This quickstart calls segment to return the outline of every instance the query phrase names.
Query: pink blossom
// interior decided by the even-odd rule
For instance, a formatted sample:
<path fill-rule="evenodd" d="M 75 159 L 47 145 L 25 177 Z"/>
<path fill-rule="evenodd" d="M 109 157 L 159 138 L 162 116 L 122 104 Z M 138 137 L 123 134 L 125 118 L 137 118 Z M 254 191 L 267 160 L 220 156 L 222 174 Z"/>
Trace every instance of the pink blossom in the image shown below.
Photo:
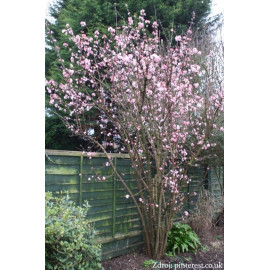
<path fill-rule="evenodd" d="M 130 16 L 128 19 L 128 21 L 129 25 L 133 25 L 133 20 Z"/>
<path fill-rule="evenodd" d="M 80 22 L 81 27 L 87 26 L 85 25 L 87 24 L 83 21 Z"/>
<path fill-rule="evenodd" d="M 140 22 L 139 21 L 138 26 L 139 28 L 143 28 L 144 24 Z"/>
<path fill-rule="evenodd" d="M 111 34 L 114 33 L 115 33 L 115 29 L 111 27 L 109 27 L 108 30 Z"/>
<path fill-rule="evenodd" d="M 125 195 L 125 198 L 128 199 L 129 199 L 130 195 Z"/>
<path fill-rule="evenodd" d="M 156 54 L 152 54 L 150 57 L 151 59 L 157 62 L 160 62 L 161 60 L 160 56 L 159 56 Z"/>
<path fill-rule="evenodd" d="M 176 42 L 177 41 L 181 41 L 181 36 L 179 35 L 175 37 Z"/>
<path fill-rule="evenodd" d="M 145 12 L 145 10 L 143 9 L 141 10 L 140 11 L 140 15 L 142 16 L 146 15 Z"/>
<path fill-rule="evenodd" d="M 186 211 L 184 211 L 185 216 L 188 216 L 190 214 Z"/>

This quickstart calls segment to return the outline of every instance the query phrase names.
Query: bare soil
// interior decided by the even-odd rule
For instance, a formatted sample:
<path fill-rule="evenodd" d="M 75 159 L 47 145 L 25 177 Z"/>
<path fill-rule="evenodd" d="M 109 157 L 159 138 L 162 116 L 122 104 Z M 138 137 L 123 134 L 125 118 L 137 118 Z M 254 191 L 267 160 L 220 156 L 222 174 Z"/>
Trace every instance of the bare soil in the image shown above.
<path fill-rule="evenodd" d="M 170 257 L 166 256 L 160 260 L 156 262 L 154 266 L 145 267 L 143 263 L 147 260 L 150 260 L 150 258 L 146 256 L 144 249 L 138 251 L 114 258 L 103 262 L 102 265 L 105 270 L 139 270 L 162 269 L 203 269 L 207 270 L 216 269 L 224 269 L 224 228 L 223 223 L 211 230 L 211 231 L 199 234 L 200 239 L 203 246 L 204 247 L 195 253 L 182 253 L 174 257 Z M 180 266 L 181 263 L 185 265 Z M 198 266 L 200 265 L 202 266 L 203 263 L 203 267 Z"/>

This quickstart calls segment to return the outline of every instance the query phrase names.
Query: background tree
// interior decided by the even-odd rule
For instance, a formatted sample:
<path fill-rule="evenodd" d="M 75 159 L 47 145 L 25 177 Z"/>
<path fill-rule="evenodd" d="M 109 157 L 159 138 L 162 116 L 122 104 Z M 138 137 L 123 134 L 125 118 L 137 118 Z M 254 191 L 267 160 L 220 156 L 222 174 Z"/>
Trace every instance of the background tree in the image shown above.
<path fill-rule="evenodd" d="M 127 190 L 126 199 L 131 198 L 136 206 L 142 223 L 147 254 L 157 259 L 161 258 L 165 252 L 168 235 L 174 215 L 181 210 L 186 196 L 182 188 L 191 181 L 187 173 L 190 167 L 199 163 L 200 159 L 213 146 L 211 142 L 223 112 L 223 83 L 222 74 L 215 75 L 213 60 L 215 54 L 211 49 L 206 58 L 204 71 L 198 64 L 202 53 L 191 45 L 191 28 L 185 36 L 175 35 L 174 29 L 171 33 L 175 41 L 174 45 L 163 41 L 160 37 L 157 21 L 151 22 L 145 18 L 145 11 L 141 10 L 140 15 L 129 17 L 126 24 L 118 28 L 109 27 L 107 36 L 96 30 L 92 35 L 83 33 L 76 35 L 69 25 L 62 32 L 70 39 L 66 49 L 70 55 L 70 62 L 66 62 L 61 56 L 61 51 L 52 35 L 52 30 L 47 31 L 55 45 L 63 77 L 58 81 L 51 79 L 45 83 L 50 97 L 50 104 L 62 113 L 62 119 L 73 134 L 82 136 L 106 154 L 108 159 L 107 166 L 112 166 L 115 174 Z M 129 154 L 132 166 L 135 172 L 139 194 L 133 194 L 126 183 L 122 174 L 117 171 L 105 146 L 100 142 L 100 136 L 111 138 L 118 137 L 121 144 L 121 150 Z M 93 124 L 101 128 L 101 132 L 88 134 Z M 87 29 L 85 22 L 81 22 L 81 27 Z M 91 112 L 99 116 L 91 119 Z M 87 154 L 91 159 L 92 151 Z M 210 72 L 215 76 L 209 76 Z"/>
<path fill-rule="evenodd" d="M 46 149 L 67 150 L 80 150 L 83 148 L 87 149 L 89 143 L 81 137 L 77 136 L 74 136 L 70 130 L 66 128 L 66 127 L 58 115 L 52 114 L 54 115 L 46 116 L 45 121 L 45 138 L 45 147 Z"/>
<path fill-rule="evenodd" d="M 82 29 L 80 23 L 82 21 L 86 22 L 87 26 L 84 30 L 85 33 L 93 33 L 97 28 L 101 34 L 108 34 L 108 26 L 115 26 L 115 24 L 122 25 L 127 18 L 127 10 L 126 3 L 128 6 L 128 10 L 133 14 L 138 13 L 139 10 L 144 9 L 146 12 L 146 19 L 155 20 L 159 21 L 159 32 L 165 42 L 169 42 L 170 30 L 173 26 L 175 34 L 184 32 L 190 23 L 193 10 L 196 14 L 194 25 L 195 28 L 201 28 L 210 12 L 211 8 L 211 0 L 182 0 L 178 1 L 160 0 L 134 1 L 136 0 L 105 1 L 97 0 L 60 0 L 50 7 L 50 14 L 54 21 L 51 25 L 51 28 L 60 48 L 64 44 L 69 42 L 66 36 L 62 33 L 62 29 L 68 24 L 72 27 L 74 34 L 78 34 Z M 46 45 L 45 64 L 46 64 L 45 73 L 46 77 L 52 78 L 58 81 L 61 80 L 61 72 L 60 65 L 57 61 L 57 57 L 55 52 L 52 48 L 52 44 L 50 39 L 46 39 L 47 47 Z M 53 134 L 54 129 L 50 131 L 50 135 L 46 136 L 46 140 L 51 138 L 55 138 L 59 137 L 57 145 L 53 145 L 53 140 L 45 143 L 55 149 L 63 149 L 67 146 L 65 142 L 70 141 L 70 138 L 66 138 L 67 134 L 63 131 L 65 126 L 59 122 L 58 125 L 59 129 L 57 134 Z M 46 131 L 55 123 L 55 119 L 51 118 L 50 116 L 46 116 Z M 75 139 L 71 139 L 74 144 L 68 147 L 75 150 L 82 148 L 82 144 L 77 144 Z M 62 58 L 67 61 L 68 60 L 68 51 L 64 52 L 62 49 Z M 48 101 L 48 96 L 46 96 L 46 107 L 51 109 L 52 115 L 54 110 L 50 105 Z M 118 148 L 112 148 L 111 151 L 118 151 Z M 60 144 L 63 139 L 63 145 Z"/>

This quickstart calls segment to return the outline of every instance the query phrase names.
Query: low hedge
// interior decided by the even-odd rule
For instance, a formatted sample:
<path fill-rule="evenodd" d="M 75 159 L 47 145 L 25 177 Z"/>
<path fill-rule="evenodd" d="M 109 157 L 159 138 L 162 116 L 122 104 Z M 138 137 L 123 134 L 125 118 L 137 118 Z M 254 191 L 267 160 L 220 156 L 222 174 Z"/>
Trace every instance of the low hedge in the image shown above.
<path fill-rule="evenodd" d="M 71 201 L 68 194 L 62 194 L 58 197 L 54 197 L 51 192 L 46 192 L 46 206 L 45 213 L 46 217 L 45 222 L 45 257 L 46 269 L 61 270 L 96 270 L 101 269 L 101 246 L 95 243 L 95 231 L 92 223 L 85 218 L 90 206 L 86 202 L 83 207 L 76 206 L 74 202 Z"/>

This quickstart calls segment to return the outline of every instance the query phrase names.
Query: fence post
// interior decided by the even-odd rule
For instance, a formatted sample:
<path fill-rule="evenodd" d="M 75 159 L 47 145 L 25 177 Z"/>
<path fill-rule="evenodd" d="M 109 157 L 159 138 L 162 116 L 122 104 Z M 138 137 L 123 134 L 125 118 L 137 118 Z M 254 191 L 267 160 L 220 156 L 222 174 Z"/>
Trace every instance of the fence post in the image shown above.
<path fill-rule="evenodd" d="M 80 172 L 79 177 L 80 175 L 79 182 L 79 205 L 82 206 L 82 175 L 83 171 L 82 173 L 83 167 L 83 153 L 80 158 Z"/>
<path fill-rule="evenodd" d="M 117 187 L 116 182 L 117 180 L 115 174 L 113 174 L 113 201 L 112 218 L 112 236 L 115 237 L 116 215 L 116 189 Z M 114 158 L 114 165 L 116 169 L 117 163 L 117 158 Z"/>
<path fill-rule="evenodd" d="M 188 213 L 190 210 L 190 183 L 189 181 L 188 185 L 187 189 L 188 188 L 187 192 L 188 192 L 187 208 Z"/>

